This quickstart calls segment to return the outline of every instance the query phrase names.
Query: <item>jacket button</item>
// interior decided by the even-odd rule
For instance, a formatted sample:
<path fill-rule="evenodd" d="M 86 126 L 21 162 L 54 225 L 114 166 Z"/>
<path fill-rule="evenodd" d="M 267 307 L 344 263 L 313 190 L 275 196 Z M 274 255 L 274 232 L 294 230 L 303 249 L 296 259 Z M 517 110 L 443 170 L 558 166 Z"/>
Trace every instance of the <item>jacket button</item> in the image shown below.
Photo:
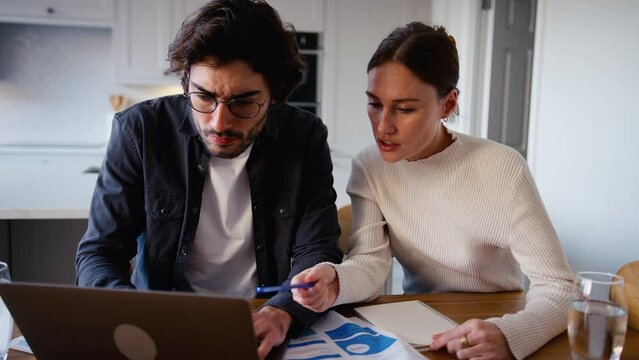
<path fill-rule="evenodd" d="M 279 211 L 279 214 L 284 214 L 286 213 L 286 209 L 285 208 L 281 208 L 277 211 Z"/>
<path fill-rule="evenodd" d="M 166 215 L 168 212 L 168 210 L 164 208 L 163 207 L 160 211 L 161 216 L 162 215 Z"/>
<path fill-rule="evenodd" d="M 203 173 L 205 170 L 205 166 L 202 164 L 198 164 L 198 170 Z"/>
<path fill-rule="evenodd" d="M 176 292 L 177 290 L 177 288 L 172 288 L 171 291 Z"/>
<path fill-rule="evenodd" d="M 256 248 L 257 251 L 262 251 L 264 248 L 264 246 L 262 245 L 258 245 Z"/>
<path fill-rule="evenodd" d="M 259 207 L 259 205 L 253 205 L 252 209 L 253 207 L 253 210 L 257 210 Z"/>
<path fill-rule="evenodd" d="M 194 207 L 191 208 L 191 212 L 194 214 L 197 214 L 199 210 L 198 209 L 198 208 L 194 206 Z"/>
<path fill-rule="evenodd" d="M 181 253 L 183 256 L 187 256 L 188 254 L 187 250 L 185 249 L 181 249 Z"/>

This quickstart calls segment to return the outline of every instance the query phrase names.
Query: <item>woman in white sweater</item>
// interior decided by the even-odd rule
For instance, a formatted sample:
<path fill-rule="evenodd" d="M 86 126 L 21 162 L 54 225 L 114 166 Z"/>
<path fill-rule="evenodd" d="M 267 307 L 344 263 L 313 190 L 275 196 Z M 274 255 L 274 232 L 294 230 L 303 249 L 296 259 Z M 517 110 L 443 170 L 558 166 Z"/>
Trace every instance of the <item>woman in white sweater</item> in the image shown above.
<path fill-rule="evenodd" d="M 394 30 L 380 45 L 368 64 L 368 112 L 376 145 L 365 149 L 354 159 L 347 191 L 351 197 L 353 209 L 353 231 L 347 256 L 341 264 L 320 264 L 297 275 L 291 283 L 317 281 L 313 289 L 293 289 L 294 299 L 302 305 L 319 312 L 339 304 L 372 300 L 380 293 L 391 267 L 391 256 L 395 256 L 403 267 L 405 276 L 403 286 L 406 293 L 445 292 L 489 292 L 523 290 L 522 271 L 530 281 L 525 308 L 519 312 L 485 320 L 469 320 L 451 331 L 435 336 L 430 350 L 447 349 L 461 359 L 522 359 L 565 329 L 572 274 L 525 161 L 514 149 L 494 142 L 457 133 L 446 128 L 444 122 L 457 108 L 458 57 L 454 39 L 443 28 L 412 23 Z"/>

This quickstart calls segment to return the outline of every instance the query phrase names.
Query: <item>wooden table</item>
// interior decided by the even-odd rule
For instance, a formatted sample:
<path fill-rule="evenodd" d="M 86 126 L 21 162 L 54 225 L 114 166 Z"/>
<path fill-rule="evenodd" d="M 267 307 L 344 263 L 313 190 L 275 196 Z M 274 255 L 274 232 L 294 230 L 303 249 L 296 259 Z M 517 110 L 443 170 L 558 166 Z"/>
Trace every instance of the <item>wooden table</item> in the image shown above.
<path fill-rule="evenodd" d="M 523 307 L 525 302 L 523 293 L 516 292 L 486 294 L 468 293 L 429 294 L 417 295 L 392 295 L 382 296 L 369 304 L 376 304 L 412 300 L 421 300 L 449 317 L 455 321 L 460 323 L 472 318 L 484 319 L 504 315 L 502 314 L 515 312 Z M 571 360 L 567 334 L 564 332 L 553 339 L 527 359 L 546 360 Z M 622 359 L 624 360 L 639 359 L 639 331 L 628 329 Z M 437 352 L 423 352 L 430 360 L 457 359 L 445 351 Z M 8 360 L 31 360 L 35 359 L 32 355 L 10 350 Z M 352 305 L 344 305 L 336 308 L 338 312 L 347 317 L 355 316 Z M 251 307 L 256 308 L 263 304 L 264 300 L 251 300 Z M 13 335 L 18 336 L 19 332 L 17 328 Z"/>
<path fill-rule="evenodd" d="M 501 316 L 506 313 L 513 313 L 523 308 L 525 304 L 525 294 L 520 292 L 507 292 L 503 293 L 492 293 L 488 294 L 468 293 L 427 294 L 415 295 L 392 295 L 382 296 L 369 304 L 378 304 L 411 300 L 420 300 L 459 323 L 474 318 L 484 319 Z M 570 353 L 567 332 L 564 332 L 551 340 L 536 352 L 530 355 L 527 359 L 542 360 L 572 360 Z M 639 360 L 639 331 L 628 328 L 622 359 L 627 360 Z M 423 351 L 424 355 L 433 360 L 446 359 L 456 359 L 456 357 L 443 350 L 436 352 Z M 337 309 L 343 316 L 355 316 L 350 304 Z"/>

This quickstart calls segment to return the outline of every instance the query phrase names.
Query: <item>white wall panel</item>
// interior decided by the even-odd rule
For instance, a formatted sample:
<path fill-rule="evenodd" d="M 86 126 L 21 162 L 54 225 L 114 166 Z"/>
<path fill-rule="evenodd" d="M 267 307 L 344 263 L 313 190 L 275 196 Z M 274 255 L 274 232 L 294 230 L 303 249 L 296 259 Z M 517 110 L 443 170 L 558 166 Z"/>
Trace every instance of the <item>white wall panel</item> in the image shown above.
<path fill-rule="evenodd" d="M 533 77 L 529 161 L 542 196 L 574 270 L 601 270 L 614 272 L 625 262 L 639 258 L 639 162 L 636 136 L 639 132 L 639 110 L 634 89 L 639 82 L 639 43 L 635 37 L 639 15 L 639 1 L 571 0 L 556 1 L 543 0 L 539 6 Z"/>

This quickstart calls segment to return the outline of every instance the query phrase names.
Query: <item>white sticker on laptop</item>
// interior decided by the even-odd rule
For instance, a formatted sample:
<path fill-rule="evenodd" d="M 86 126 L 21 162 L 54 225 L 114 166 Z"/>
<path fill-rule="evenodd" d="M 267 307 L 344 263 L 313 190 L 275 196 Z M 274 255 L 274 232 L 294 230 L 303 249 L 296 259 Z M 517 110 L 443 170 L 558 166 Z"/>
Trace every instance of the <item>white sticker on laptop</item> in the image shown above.
<path fill-rule="evenodd" d="M 141 328 L 137 326 L 129 324 L 120 324 L 114 331 L 114 341 L 119 351 L 129 360 L 154 360 L 157 356 L 157 347 L 154 341 L 148 333 Z"/>

